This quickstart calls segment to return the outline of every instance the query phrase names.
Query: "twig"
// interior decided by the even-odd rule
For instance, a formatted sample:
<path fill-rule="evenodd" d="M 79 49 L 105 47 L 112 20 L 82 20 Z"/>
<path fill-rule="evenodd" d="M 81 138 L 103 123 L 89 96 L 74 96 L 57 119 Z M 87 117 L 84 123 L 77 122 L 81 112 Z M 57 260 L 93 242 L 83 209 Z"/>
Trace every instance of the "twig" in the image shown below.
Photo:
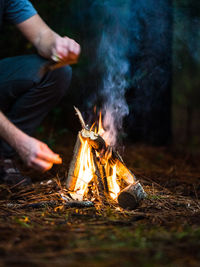
<path fill-rule="evenodd" d="M 77 115 L 80 121 L 81 125 L 83 129 L 86 128 L 86 125 L 81 113 L 78 108 L 77 109 L 74 105 L 75 112 L 76 110 L 76 115 Z"/>

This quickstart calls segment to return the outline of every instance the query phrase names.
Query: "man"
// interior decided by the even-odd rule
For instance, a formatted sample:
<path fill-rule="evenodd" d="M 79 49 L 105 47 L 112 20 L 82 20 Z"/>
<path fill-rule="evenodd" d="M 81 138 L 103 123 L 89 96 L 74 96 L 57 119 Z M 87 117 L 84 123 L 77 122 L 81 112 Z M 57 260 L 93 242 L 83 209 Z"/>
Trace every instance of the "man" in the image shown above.
<path fill-rule="evenodd" d="M 71 79 L 71 68 L 67 66 L 48 72 L 41 77 L 40 71 L 48 59 L 57 57 L 63 61 L 76 60 L 80 52 L 80 46 L 73 40 L 67 37 L 62 37 L 50 29 L 37 13 L 31 3 L 27 0 L 0 0 L 0 26 L 5 19 L 15 24 L 22 33 L 37 49 L 39 55 L 31 55 L 0 59 L 0 155 L 1 159 L 0 182 L 13 183 L 19 182 L 21 178 L 19 171 L 12 166 L 12 157 L 16 151 L 27 165 L 41 171 L 46 171 L 50 169 L 53 164 L 60 164 L 63 160 L 56 154 L 45 144 L 30 136 L 35 129 L 47 114 L 59 101 L 67 90 Z"/>

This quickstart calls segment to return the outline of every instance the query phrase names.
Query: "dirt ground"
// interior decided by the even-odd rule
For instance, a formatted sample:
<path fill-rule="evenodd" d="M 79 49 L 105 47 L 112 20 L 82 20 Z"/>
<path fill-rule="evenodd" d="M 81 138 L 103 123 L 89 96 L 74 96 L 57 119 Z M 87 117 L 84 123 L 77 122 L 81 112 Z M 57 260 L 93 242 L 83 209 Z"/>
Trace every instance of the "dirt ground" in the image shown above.
<path fill-rule="evenodd" d="M 64 177 L 67 170 L 72 153 L 74 142 L 74 138 L 69 137 L 64 144 L 58 144 L 57 150 L 62 156 L 64 160 L 62 166 L 55 167 L 47 173 L 43 174 L 34 173 L 28 169 L 23 170 L 24 174 L 31 176 L 34 182 L 31 186 L 21 187 L 8 187 L 4 185 L 0 185 L 0 266 L 128 266 L 200 266 L 200 203 L 199 199 L 200 193 L 200 154 L 181 151 L 172 147 L 164 148 L 149 147 L 141 145 L 126 144 L 123 156 L 126 163 L 143 185 L 148 196 L 135 211 L 125 211 L 116 205 L 105 206 L 95 202 L 95 207 L 85 208 L 70 208 L 64 207 L 58 193 L 64 185 Z M 56 205 L 45 205 L 38 207 L 22 206 L 26 204 L 57 200 Z M 61 186 L 57 183 L 61 180 Z"/>

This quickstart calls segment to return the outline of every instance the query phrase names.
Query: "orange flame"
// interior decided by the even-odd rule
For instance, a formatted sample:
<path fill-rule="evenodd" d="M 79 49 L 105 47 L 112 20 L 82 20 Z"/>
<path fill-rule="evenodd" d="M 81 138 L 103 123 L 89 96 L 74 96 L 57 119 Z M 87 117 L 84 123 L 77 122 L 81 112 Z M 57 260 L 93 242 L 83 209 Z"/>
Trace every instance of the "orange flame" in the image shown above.
<path fill-rule="evenodd" d="M 76 175 L 78 178 L 74 190 L 78 195 L 83 196 L 87 193 L 88 185 L 91 181 L 93 178 L 95 174 L 95 166 L 94 164 L 92 155 L 91 148 L 86 140 L 84 140 L 80 135 L 81 145 L 80 152 L 80 156 L 78 160 L 79 166 L 78 174 Z M 112 199 L 116 199 L 120 190 L 120 188 L 117 182 L 116 165 L 112 167 L 107 163 L 105 169 L 106 174 L 109 193 Z M 99 118 L 98 127 L 95 127 L 95 123 L 91 126 L 90 130 L 95 132 L 102 136 L 105 132 L 102 121 L 102 115 L 100 111 Z"/>
<path fill-rule="evenodd" d="M 104 131 L 105 133 L 103 126 L 102 119 L 102 115 L 100 111 L 99 118 L 98 130 L 98 134 L 101 135 L 103 135 Z"/>
<path fill-rule="evenodd" d="M 78 176 L 76 184 L 75 189 L 74 189 L 77 194 L 84 195 L 88 187 L 89 182 L 91 181 L 94 175 L 95 169 L 92 157 L 90 146 L 89 146 L 87 141 L 83 140 L 80 136 L 81 144 L 81 149 L 79 161 L 80 164 L 79 169 Z"/>
<path fill-rule="evenodd" d="M 120 193 L 120 188 L 117 182 L 116 167 L 116 165 L 114 165 L 114 167 L 112 169 L 112 174 L 110 177 L 109 175 L 107 181 L 108 183 L 109 193 L 111 197 L 111 198 L 116 199 L 118 195 L 119 191 Z"/>

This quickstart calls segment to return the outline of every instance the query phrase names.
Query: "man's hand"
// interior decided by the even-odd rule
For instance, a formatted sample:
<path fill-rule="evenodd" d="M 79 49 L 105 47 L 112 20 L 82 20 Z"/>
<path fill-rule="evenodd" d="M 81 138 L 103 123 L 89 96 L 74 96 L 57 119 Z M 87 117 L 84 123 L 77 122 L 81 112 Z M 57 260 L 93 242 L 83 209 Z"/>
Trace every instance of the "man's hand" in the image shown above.
<path fill-rule="evenodd" d="M 20 140 L 20 142 L 19 147 L 18 145 L 16 149 L 18 153 L 22 159 L 27 165 L 28 166 L 42 172 L 45 171 L 50 170 L 54 163 L 55 164 L 61 164 L 62 160 L 59 156 L 59 155 L 54 153 L 45 143 L 41 142 L 36 139 L 29 136 L 23 136 L 25 137 Z"/>
<path fill-rule="evenodd" d="M 36 139 L 29 136 L 23 132 L 7 119 L 4 114 L 0 111 L 0 137 L 1 137 L 12 147 L 16 150 L 22 159 L 27 165 L 40 171 L 45 171 L 49 170 L 52 166 L 54 164 L 61 164 L 62 160 L 59 156 L 59 155 L 54 153 L 45 143 L 41 142 Z"/>

